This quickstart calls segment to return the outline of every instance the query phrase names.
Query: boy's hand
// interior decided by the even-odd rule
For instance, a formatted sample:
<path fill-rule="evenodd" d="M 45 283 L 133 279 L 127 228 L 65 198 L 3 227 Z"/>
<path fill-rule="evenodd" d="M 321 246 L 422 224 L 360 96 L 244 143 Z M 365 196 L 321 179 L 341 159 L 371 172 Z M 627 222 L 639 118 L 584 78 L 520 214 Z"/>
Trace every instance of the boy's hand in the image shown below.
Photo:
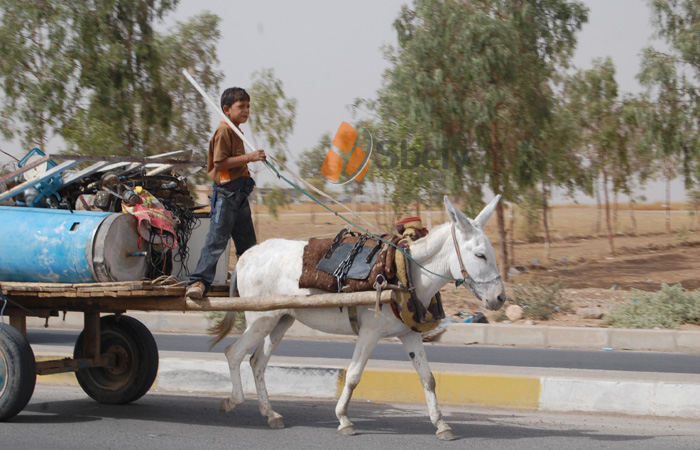
<path fill-rule="evenodd" d="M 264 150 L 257 150 L 255 151 L 250 153 L 250 162 L 266 161 L 266 156 Z"/>

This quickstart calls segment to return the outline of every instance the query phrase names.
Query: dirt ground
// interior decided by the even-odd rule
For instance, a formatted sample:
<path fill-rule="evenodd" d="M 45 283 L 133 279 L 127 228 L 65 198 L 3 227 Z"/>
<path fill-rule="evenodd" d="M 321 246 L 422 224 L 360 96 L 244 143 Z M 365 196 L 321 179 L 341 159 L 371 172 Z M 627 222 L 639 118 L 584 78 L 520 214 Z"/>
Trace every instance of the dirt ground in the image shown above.
<path fill-rule="evenodd" d="M 663 211 L 637 211 L 637 235 L 630 232 L 629 217 L 621 215 L 618 224 L 618 235 L 614 238 L 615 254 L 611 255 L 607 236 L 591 234 L 596 210 L 588 208 L 562 208 L 554 211 L 552 233 L 555 239 L 550 248 L 550 258 L 546 260 L 544 243 L 529 243 L 519 240 L 514 244 L 514 267 L 506 285 L 509 295 L 515 285 L 533 283 L 550 284 L 560 281 L 563 295 L 570 304 L 571 312 L 555 314 L 550 321 L 538 321 L 535 325 L 578 326 L 602 326 L 601 320 L 582 317 L 583 308 L 598 308 L 606 314 L 615 305 L 628 299 L 630 290 L 657 291 L 663 283 L 671 285 L 681 283 L 684 288 L 692 290 L 700 288 L 700 231 L 688 231 L 688 212 L 674 211 L 672 233 L 658 232 L 665 229 L 665 217 Z M 328 234 L 334 234 L 344 225 L 343 221 L 329 214 L 317 213 L 311 216 L 311 209 L 302 205 L 295 210 L 282 212 L 276 220 L 266 213 L 258 214 L 257 225 L 259 241 L 274 237 L 301 239 Z M 499 313 L 484 311 L 477 300 L 464 288 L 455 289 L 454 284 L 449 284 L 441 291 L 447 317 L 461 312 L 474 313 L 480 311 L 486 314 L 490 321 L 494 321 Z M 423 217 L 424 226 L 428 221 L 438 224 L 446 220 L 444 213 L 434 213 L 429 221 Z M 493 219 L 486 230 L 494 246 L 498 246 Z M 381 216 L 371 211 L 362 215 L 376 224 Z M 682 329 L 700 330 L 698 326 L 684 325 Z M 384 221 L 389 224 L 393 218 L 389 217 Z M 516 240 L 520 235 L 516 226 Z"/>

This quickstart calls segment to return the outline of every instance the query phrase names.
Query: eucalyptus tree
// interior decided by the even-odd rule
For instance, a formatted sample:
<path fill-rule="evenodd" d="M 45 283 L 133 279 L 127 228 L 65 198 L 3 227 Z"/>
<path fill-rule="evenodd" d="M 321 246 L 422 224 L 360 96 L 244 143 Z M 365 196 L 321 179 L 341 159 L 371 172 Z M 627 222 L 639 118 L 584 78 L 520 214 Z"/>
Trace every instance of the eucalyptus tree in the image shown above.
<path fill-rule="evenodd" d="M 182 22 L 178 21 L 167 33 L 158 33 L 156 44 L 163 57 L 160 75 L 163 85 L 167 90 L 172 102 L 168 127 L 154 127 L 146 146 L 158 150 L 190 150 L 201 159 L 206 159 L 208 148 L 207 143 L 213 133 L 211 122 L 211 109 L 204 99 L 182 74 L 182 69 L 188 69 L 211 98 L 219 98 L 220 94 L 219 88 L 224 74 L 218 69 L 217 44 L 221 36 L 219 29 L 220 17 L 210 13 L 203 13 Z"/>
<path fill-rule="evenodd" d="M 595 178 L 600 178 L 604 201 L 605 221 L 610 253 L 614 255 L 614 234 L 612 228 L 610 197 L 610 186 L 617 190 L 615 184 L 620 182 L 621 169 L 626 163 L 626 149 L 622 140 L 621 129 L 621 111 L 618 92 L 618 86 L 615 80 L 615 69 L 610 57 L 594 60 L 593 68 L 589 70 L 580 70 L 569 79 L 566 89 L 571 108 L 582 131 L 581 152 L 588 160 L 587 165 Z"/>
<path fill-rule="evenodd" d="M 653 104 L 646 117 L 647 132 L 645 138 L 645 142 L 660 162 L 662 172 L 667 181 L 667 195 L 666 230 L 670 233 L 670 179 L 674 177 L 679 168 L 684 177 L 687 188 L 700 180 L 700 88 L 700 28 L 697 23 L 700 18 L 700 0 L 654 0 L 649 2 L 652 13 L 652 21 L 660 38 L 669 46 L 663 51 L 651 47 L 644 49 L 641 70 L 638 77 Z"/>
<path fill-rule="evenodd" d="M 629 197 L 628 207 L 632 226 L 631 230 L 633 234 L 637 234 L 637 222 L 635 214 L 635 205 L 637 198 L 635 191 L 639 187 L 644 185 L 650 180 L 654 178 L 657 171 L 657 162 L 644 142 L 644 136 L 646 129 L 644 122 L 645 115 L 649 108 L 648 101 L 644 95 L 628 96 L 623 98 L 621 105 L 621 127 L 624 143 L 627 149 L 626 166 L 627 170 L 624 181 L 621 185 L 624 193 Z"/>
<path fill-rule="evenodd" d="M 495 194 L 502 194 L 505 201 L 517 201 L 520 192 L 538 182 L 547 165 L 546 157 L 538 149 L 543 130 L 552 113 L 552 96 L 549 84 L 558 66 L 565 64 L 571 57 L 576 41 L 576 33 L 587 19 L 587 11 L 581 2 L 561 0 L 505 0 L 441 1 L 417 0 L 412 8 L 404 7 L 394 26 L 398 35 L 398 47 L 387 52 L 390 66 L 379 94 L 377 109 L 390 136 L 396 142 L 406 141 L 418 145 L 435 144 L 459 151 L 449 152 L 449 171 L 433 170 L 433 178 L 443 178 L 445 184 L 466 195 L 466 203 L 476 204 L 482 201 L 482 184 Z M 503 204 L 496 207 L 500 271 L 506 275 L 507 251 Z M 465 188 L 475 189 L 464 193 Z"/>
<path fill-rule="evenodd" d="M 554 105 L 552 119 L 545 126 L 537 148 L 546 158 L 546 164 L 540 174 L 540 190 L 541 216 L 545 248 L 545 259 L 549 261 L 550 255 L 551 235 L 550 230 L 551 226 L 549 218 L 551 209 L 549 203 L 553 189 L 558 188 L 562 190 L 566 196 L 573 197 L 577 189 L 589 194 L 592 190 L 592 178 L 589 165 L 580 151 L 581 131 L 580 125 L 575 118 L 575 112 L 568 108 L 565 97 L 561 94 Z"/>
<path fill-rule="evenodd" d="M 174 150 L 204 151 L 210 130 L 208 108 L 193 88 L 186 83 L 180 72 L 182 68 L 193 68 L 202 85 L 210 92 L 217 92 L 221 74 L 216 69 L 216 42 L 219 38 L 218 17 L 205 14 L 177 24 L 171 34 L 156 33 L 153 25 L 176 7 L 177 0 L 69 0 L 58 2 L 18 0 L 0 0 L 2 11 L 0 33 L 0 74 L 3 82 L 4 95 L 0 126 L 5 136 L 19 135 L 24 145 L 44 146 L 52 135 L 59 134 L 65 141 L 69 151 L 87 154 L 143 156 Z"/>
<path fill-rule="evenodd" d="M 283 163 L 286 161 L 287 145 L 288 138 L 293 132 L 296 115 L 297 100 L 293 98 L 288 98 L 284 90 L 283 82 L 275 76 L 274 69 L 264 68 L 262 70 L 253 72 L 251 86 L 249 90 L 251 97 L 251 114 L 249 120 L 249 124 L 254 134 L 261 135 L 265 140 L 266 150 L 274 154 L 275 158 Z"/>
<path fill-rule="evenodd" d="M 39 2 L 27 0 L 0 0 L 0 79 L 2 83 L 2 106 L 0 110 L 0 130 L 6 139 L 18 137 L 22 146 L 28 149 L 36 146 L 44 150 L 48 142 L 59 130 L 62 123 L 73 112 L 76 95 L 76 78 L 79 68 L 74 62 L 74 52 L 71 44 L 75 36 L 73 28 L 73 11 L 70 2 Z"/>
<path fill-rule="evenodd" d="M 71 2 L 74 9 L 74 28 L 77 35 L 74 41 L 75 61 L 80 67 L 79 83 L 87 101 L 66 124 L 64 133 L 73 150 L 91 154 L 126 155 L 150 155 L 161 150 L 148 147 L 153 132 L 168 133 L 173 105 L 172 97 L 165 84 L 162 75 L 164 56 L 157 45 L 157 34 L 154 28 L 154 21 L 162 18 L 176 7 L 177 0 L 105 0 L 77 1 Z"/>
<path fill-rule="evenodd" d="M 282 164 L 286 163 L 287 142 L 294 129 L 297 100 L 293 98 L 287 98 L 282 81 L 275 76 L 273 69 L 263 68 L 262 70 L 253 72 L 251 86 L 248 90 L 251 96 L 251 111 L 249 121 L 250 128 L 255 136 L 261 136 L 264 140 L 265 150 Z M 273 217 L 277 218 L 278 210 L 289 204 L 290 199 L 281 188 L 269 186 L 268 193 L 262 196 L 262 203 L 267 206 Z"/>

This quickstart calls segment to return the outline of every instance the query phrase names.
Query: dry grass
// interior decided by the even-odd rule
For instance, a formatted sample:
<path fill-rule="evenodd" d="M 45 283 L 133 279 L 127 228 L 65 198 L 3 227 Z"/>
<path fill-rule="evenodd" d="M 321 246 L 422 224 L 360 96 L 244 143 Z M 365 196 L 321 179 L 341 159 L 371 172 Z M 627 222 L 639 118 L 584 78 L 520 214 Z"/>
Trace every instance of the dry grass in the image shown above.
<path fill-rule="evenodd" d="M 281 211 L 277 219 L 268 214 L 266 208 L 261 205 L 254 205 L 255 220 L 260 241 L 274 237 L 296 239 L 306 239 L 310 237 L 335 233 L 347 223 L 341 219 L 314 203 L 293 204 Z M 605 219 L 605 212 L 597 210 L 594 205 L 567 205 L 554 207 L 551 215 L 550 227 L 551 237 L 556 240 L 565 240 L 572 237 L 606 236 Z M 621 205 L 617 213 L 617 219 L 612 221 L 615 235 L 646 235 L 665 232 L 666 220 L 666 212 L 660 204 L 635 205 L 634 215 L 636 222 L 636 231 L 630 213 L 625 205 Z M 352 204 L 347 207 L 358 211 L 363 219 L 372 224 L 377 225 L 382 232 L 393 232 L 393 224 L 397 219 L 386 206 L 371 204 L 358 204 L 356 210 Z M 671 231 L 676 232 L 691 228 L 691 217 L 687 210 L 683 210 L 681 204 L 673 204 L 671 212 Z M 426 210 L 420 212 L 424 226 L 431 228 L 448 220 L 443 210 L 433 211 L 430 219 Z M 495 245 L 497 241 L 496 221 L 492 219 L 486 227 L 486 233 Z M 516 240 L 524 239 L 523 223 L 516 214 L 514 234 Z M 368 227 L 368 225 L 336 206 L 334 208 L 359 226 Z"/>

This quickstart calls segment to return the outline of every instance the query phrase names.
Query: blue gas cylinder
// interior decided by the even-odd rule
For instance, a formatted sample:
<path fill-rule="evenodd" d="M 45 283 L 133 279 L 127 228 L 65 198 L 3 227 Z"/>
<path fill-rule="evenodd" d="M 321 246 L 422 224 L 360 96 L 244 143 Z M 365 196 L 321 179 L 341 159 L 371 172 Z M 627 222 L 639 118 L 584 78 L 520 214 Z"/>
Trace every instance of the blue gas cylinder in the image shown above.
<path fill-rule="evenodd" d="M 0 234 L 0 281 L 67 283 L 83 283 L 139 280 L 144 277 L 147 269 L 145 258 L 136 255 L 140 255 L 138 245 L 139 236 L 136 229 L 136 218 L 127 214 L 86 211 L 72 211 L 52 209 L 0 206 L 0 222 L 4 231 Z"/>

